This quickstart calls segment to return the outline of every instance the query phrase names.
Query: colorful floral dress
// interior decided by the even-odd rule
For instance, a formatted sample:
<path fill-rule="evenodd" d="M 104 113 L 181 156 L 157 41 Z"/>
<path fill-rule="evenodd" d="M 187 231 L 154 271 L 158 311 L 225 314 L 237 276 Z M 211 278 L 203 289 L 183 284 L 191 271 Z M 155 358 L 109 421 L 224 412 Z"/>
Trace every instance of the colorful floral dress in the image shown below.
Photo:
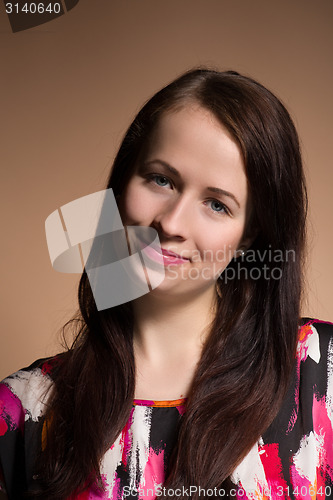
<path fill-rule="evenodd" d="M 232 479 L 235 485 L 233 496 L 238 499 L 280 500 L 285 499 L 328 499 L 333 497 L 333 324 L 307 319 L 300 330 L 297 354 L 293 379 L 281 409 L 272 424 L 233 473 Z M 186 404 L 186 400 L 168 401 L 151 401 L 135 400 L 127 424 L 115 442 L 106 453 L 101 464 L 101 473 L 105 488 L 103 494 L 90 490 L 79 495 L 77 499 L 151 499 L 162 496 L 166 466 L 176 440 L 179 426 Z M 33 486 L 37 479 L 34 475 L 33 466 L 36 455 L 41 445 L 47 388 L 52 384 L 52 369 L 56 358 L 39 361 L 5 379 L 0 386 L 0 467 L 1 471 L 0 490 L 6 491 L 9 499 L 23 499 L 23 492 Z M 196 490 L 194 486 L 178 491 L 167 491 L 176 498 L 190 498 Z M 201 496 L 226 498 L 223 489 L 201 491 Z"/>

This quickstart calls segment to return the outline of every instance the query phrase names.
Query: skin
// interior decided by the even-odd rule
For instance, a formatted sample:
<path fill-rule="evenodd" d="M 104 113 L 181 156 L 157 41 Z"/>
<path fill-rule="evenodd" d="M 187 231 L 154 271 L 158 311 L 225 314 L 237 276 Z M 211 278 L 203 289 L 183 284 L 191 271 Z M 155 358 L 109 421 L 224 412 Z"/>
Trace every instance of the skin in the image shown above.
<path fill-rule="evenodd" d="M 197 363 L 200 358 L 203 344 L 214 316 L 214 307 L 216 303 L 216 280 L 240 247 L 247 247 L 252 239 L 246 235 L 246 226 L 250 211 L 249 194 L 243 159 L 239 146 L 229 133 L 211 113 L 198 105 L 192 104 L 180 110 L 165 114 L 151 137 L 150 144 L 144 158 L 140 159 L 119 201 L 119 207 L 124 225 L 152 226 L 158 232 L 162 249 L 180 256 L 176 264 L 167 258 L 165 264 L 165 279 L 157 288 L 133 302 L 135 322 L 134 337 L 134 348 L 136 363 L 136 398 L 161 400 L 185 397 L 188 393 Z"/>

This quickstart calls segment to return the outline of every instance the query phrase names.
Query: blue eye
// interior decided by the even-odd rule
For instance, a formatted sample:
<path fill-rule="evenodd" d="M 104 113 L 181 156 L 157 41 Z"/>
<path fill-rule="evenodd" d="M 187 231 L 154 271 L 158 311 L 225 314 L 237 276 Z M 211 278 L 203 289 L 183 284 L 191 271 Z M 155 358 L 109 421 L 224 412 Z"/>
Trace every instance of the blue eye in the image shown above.
<path fill-rule="evenodd" d="M 211 209 L 216 212 L 225 211 L 225 206 L 220 202 L 216 200 L 212 200 L 211 203 Z"/>
<path fill-rule="evenodd" d="M 209 201 L 205 203 L 207 204 L 208 203 L 211 212 L 217 215 L 230 215 L 230 212 L 228 208 L 221 202 L 217 200 L 207 200 Z"/>
<path fill-rule="evenodd" d="M 154 181 L 158 186 L 165 187 L 170 184 L 170 182 L 167 177 L 165 177 L 161 175 L 155 175 L 153 178 Z"/>

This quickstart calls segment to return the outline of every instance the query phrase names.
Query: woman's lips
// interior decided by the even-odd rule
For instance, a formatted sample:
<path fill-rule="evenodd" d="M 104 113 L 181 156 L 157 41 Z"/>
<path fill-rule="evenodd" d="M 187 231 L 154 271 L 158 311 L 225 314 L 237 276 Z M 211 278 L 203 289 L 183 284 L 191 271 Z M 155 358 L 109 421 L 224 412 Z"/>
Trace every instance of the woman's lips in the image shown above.
<path fill-rule="evenodd" d="M 169 265 L 170 264 L 183 264 L 190 261 L 188 260 L 190 259 L 182 257 L 178 254 L 171 252 L 165 249 L 161 248 L 164 262 Z"/>
<path fill-rule="evenodd" d="M 185 258 L 173 252 L 168 251 L 168 250 L 161 248 L 161 252 L 151 246 L 148 246 L 143 250 L 149 258 L 158 263 L 163 265 L 180 265 L 190 261 L 188 258 Z"/>

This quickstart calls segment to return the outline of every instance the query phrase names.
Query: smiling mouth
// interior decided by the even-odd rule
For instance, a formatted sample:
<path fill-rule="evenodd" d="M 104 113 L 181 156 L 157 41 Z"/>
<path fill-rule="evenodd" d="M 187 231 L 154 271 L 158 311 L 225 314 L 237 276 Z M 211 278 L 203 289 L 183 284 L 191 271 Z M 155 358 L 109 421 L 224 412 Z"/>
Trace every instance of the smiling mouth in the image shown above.
<path fill-rule="evenodd" d="M 164 262 L 168 264 L 182 264 L 188 262 L 190 262 L 190 259 L 188 258 L 183 257 L 178 254 L 175 253 L 162 248 L 161 247 Z"/>
<path fill-rule="evenodd" d="M 182 257 L 180 255 L 162 248 L 160 249 L 153 248 L 151 245 L 143 249 L 143 251 L 151 260 L 163 266 L 174 265 L 181 265 L 190 262 L 190 259 Z"/>

